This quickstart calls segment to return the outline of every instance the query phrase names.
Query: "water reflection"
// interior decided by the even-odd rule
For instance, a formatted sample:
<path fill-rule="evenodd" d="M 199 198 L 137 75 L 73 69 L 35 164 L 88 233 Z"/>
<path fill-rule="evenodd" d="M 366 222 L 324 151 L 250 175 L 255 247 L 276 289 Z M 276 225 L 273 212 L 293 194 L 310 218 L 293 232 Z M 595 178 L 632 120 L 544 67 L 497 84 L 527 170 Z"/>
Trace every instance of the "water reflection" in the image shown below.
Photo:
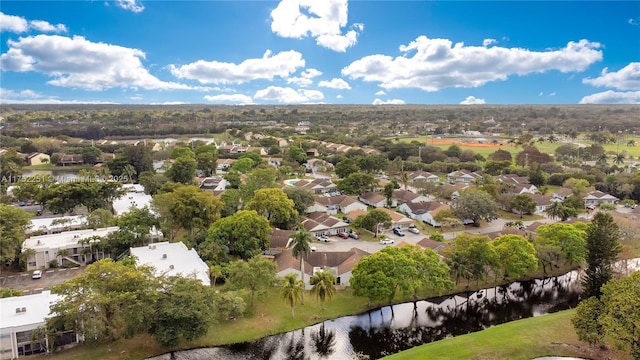
<path fill-rule="evenodd" d="M 216 348 L 181 351 L 169 355 L 176 359 L 309 359 L 353 359 L 356 353 L 361 353 L 375 359 L 419 345 L 449 337 L 475 332 L 498 324 L 575 307 L 578 301 L 580 286 L 577 272 L 572 272 L 560 277 L 512 283 L 508 285 L 425 300 L 378 308 L 359 315 L 340 318 L 287 333 L 267 337 L 257 341 Z"/>

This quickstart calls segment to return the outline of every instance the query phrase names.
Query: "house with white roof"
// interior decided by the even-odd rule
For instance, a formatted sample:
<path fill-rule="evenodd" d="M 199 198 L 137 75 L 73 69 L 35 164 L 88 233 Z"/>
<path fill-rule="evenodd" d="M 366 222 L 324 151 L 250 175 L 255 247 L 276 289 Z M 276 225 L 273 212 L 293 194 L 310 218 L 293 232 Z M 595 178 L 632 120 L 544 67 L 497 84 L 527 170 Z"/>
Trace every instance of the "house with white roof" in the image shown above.
<path fill-rule="evenodd" d="M 349 232 L 350 228 L 349 224 L 341 220 L 326 213 L 318 212 L 308 213 L 305 217 L 301 217 L 301 223 L 305 230 L 317 237 L 331 235 L 335 235 L 344 232 Z"/>
<path fill-rule="evenodd" d="M 437 201 L 422 201 L 415 203 L 405 203 L 399 206 L 399 210 L 404 212 L 409 215 L 409 217 L 413 219 L 422 221 L 432 226 L 436 227 L 440 227 L 442 225 L 434 219 L 439 212 L 450 209 L 450 206 L 441 203 Z"/>
<path fill-rule="evenodd" d="M 440 181 L 439 177 L 426 171 L 425 171 L 420 170 L 412 172 L 409 176 L 409 182 L 413 183 L 438 182 Z"/>
<path fill-rule="evenodd" d="M 115 215 L 118 216 L 128 212 L 132 207 L 139 209 L 146 207 L 151 209 L 152 196 L 148 195 L 143 192 L 139 192 L 128 192 L 121 197 L 113 201 L 113 207 L 115 211 Z"/>
<path fill-rule="evenodd" d="M 50 305 L 60 300 L 60 296 L 53 294 L 48 290 L 35 294 L 22 296 L 2 298 L 0 300 L 0 351 L 0 359 L 16 359 L 25 356 L 47 352 L 49 346 L 47 338 L 33 339 L 32 333 L 36 329 L 45 325 L 46 319 L 50 314 Z M 72 331 L 66 331 L 56 338 L 56 346 L 63 346 L 80 342 L 79 337 Z"/>
<path fill-rule="evenodd" d="M 450 173 L 446 177 L 448 182 L 453 183 L 471 183 L 478 179 L 483 178 L 482 174 L 475 172 L 471 172 L 465 169 L 461 169 Z"/>
<path fill-rule="evenodd" d="M 49 217 L 45 218 L 41 217 L 33 217 L 30 221 L 30 227 L 26 230 L 27 234 L 38 232 L 41 234 L 48 234 L 59 233 L 65 231 L 79 230 L 86 227 L 86 220 L 85 216 L 79 215 L 75 215 L 73 216 Z"/>
<path fill-rule="evenodd" d="M 585 206 L 597 206 L 602 203 L 615 204 L 620 200 L 618 198 L 609 194 L 597 190 L 589 193 L 583 198 Z"/>
<path fill-rule="evenodd" d="M 104 253 L 105 252 L 92 244 L 99 243 L 100 239 L 119 229 L 118 227 L 107 227 L 109 228 L 90 229 L 69 231 L 53 234 L 33 236 L 25 240 L 22 247 L 22 252 L 28 254 L 27 261 L 27 271 L 50 268 L 53 262 L 55 266 L 63 266 L 69 264 L 84 265 L 88 262 L 101 259 L 109 255 Z"/>
<path fill-rule="evenodd" d="M 338 195 L 329 197 L 325 196 L 319 196 L 315 198 L 314 204 L 307 209 L 307 213 L 316 212 L 322 212 L 332 214 L 342 213 L 346 214 L 352 211 L 359 209 L 366 211 L 368 207 L 351 196 L 345 195 Z"/>
<path fill-rule="evenodd" d="M 130 248 L 130 255 L 136 257 L 138 265 L 147 265 L 153 267 L 157 276 L 174 276 L 193 277 L 199 280 L 205 285 L 210 286 L 209 268 L 193 248 L 189 250 L 185 244 L 181 242 L 172 243 L 166 242 L 160 242 L 141 247 Z"/>

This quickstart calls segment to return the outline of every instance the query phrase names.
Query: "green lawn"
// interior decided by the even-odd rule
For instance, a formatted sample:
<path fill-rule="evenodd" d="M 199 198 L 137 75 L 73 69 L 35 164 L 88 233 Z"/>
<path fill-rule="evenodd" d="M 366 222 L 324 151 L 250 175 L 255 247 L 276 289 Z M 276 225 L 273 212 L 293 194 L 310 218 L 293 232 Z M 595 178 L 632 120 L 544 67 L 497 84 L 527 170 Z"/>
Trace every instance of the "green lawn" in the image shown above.
<path fill-rule="evenodd" d="M 595 348 L 589 348 L 586 344 L 579 342 L 571 324 L 570 320 L 576 310 L 568 310 L 552 314 L 520 320 L 496 326 L 483 331 L 442 340 L 410 349 L 384 358 L 391 360 L 435 359 L 456 360 L 460 359 L 527 360 L 549 355 L 597 358 L 630 359 L 630 356 L 611 351 L 603 352 Z"/>
<path fill-rule="evenodd" d="M 522 217 L 518 214 L 513 213 L 500 210 L 498 213 L 499 218 L 512 221 L 533 221 L 543 219 L 545 218 L 541 215 L 534 214 L 532 215 L 522 215 Z"/>

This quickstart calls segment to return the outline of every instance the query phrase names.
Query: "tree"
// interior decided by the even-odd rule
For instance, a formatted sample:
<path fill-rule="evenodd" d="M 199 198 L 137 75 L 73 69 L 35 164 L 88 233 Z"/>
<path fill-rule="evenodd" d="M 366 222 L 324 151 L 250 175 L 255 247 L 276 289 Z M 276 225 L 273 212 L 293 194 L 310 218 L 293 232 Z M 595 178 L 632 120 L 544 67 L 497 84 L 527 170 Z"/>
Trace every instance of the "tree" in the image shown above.
<path fill-rule="evenodd" d="M 221 219 L 212 224 L 208 231 L 207 239 L 198 248 L 198 252 L 205 261 L 215 260 L 210 258 L 205 254 L 201 252 L 201 248 L 210 248 L 213 243 L 219 244 L 227 248 L 230 254 L 238 256 L 243 259 L 248 259 L 258 255 L 268 248 L 270 235 L 272 230 L 267 219 L 261 216 L 256 212 L 251 210 L 241 210 L 230 216 Z"/>
<path fill-rule="evenodd" d="M 466 279 L 468 285 L 471 280 L 479 280 L 483 279 L 486 273 L 486 267 L 495 263 L 495 251 L 493 247 L 488 244 L 489 237 L 483 235 L 461 234 L 456 237 L 453 247 L 445 249 L 446 262 L 450 269 L 452 274 L 458 283 L 460 279 Z"/>
<path fill-rule="evenodd" d="M 313 275 L 310 280 L 310 285 L 312 285 L 311 294 L 315 295 L 320 301 L 322 305 L 322 309 L 325 310 L 325 301 L 332 298 L 336 290 L 334 286 L 336 279 L 330 270 L 320 270 Z"/>
<path fill-rule="evenodd" d="M 583 283 L 583 295 L 586 297 L 594 296 L 600 298 L 602 286 L 608 282 L 612 277 L 613 273 L 613 265 L 621 248 L 618 238 L 619 236 L 619 229 L 610 214 L 602 212 L 597 212 L 588 226 L 586 232 L 587 266 Z"/>
<path fill-rule="evenodd" d="M 53 294 L 61 295 L 61 300 L 50 305 L 53 319 L 47 321 L 62 321 L 67 329 L 73 329 L 75 333 L 81 336 L 87 341 L 108 341 L 131 336 L 146 331 L 152 319 L 155 315 L 153 309 L 150 305 L 154 303 L 160 284 L 153 274 L 150 268 L 138 268 L 130 267 L 110 259 L 104 259 L 88 266 L 82 274 L 70 279 L 63 283 L 50 287 Z"/>
<path fill-rule="evenodd" d="M 414 297 L 417 297 L 417 293 L 420 288 L 425 288 L 432 291 L 440 291 L 453 288 L 454 284 L 450 277 L 450 270 L 447 264 L 440 260 L 440 256 L 433 250 L 428 248 L 424 249 L 415 245 L 407 245 L 399 248 L 408 258 L 412 259 L 416 267 L 417 273 L 416 281 L 414 285 Z"/>
<path fill-rule="evenodd" d="M 356 296 L 366 297 L 370 303 L 385 300 L 392 300 L 395 295 L 399 285 L 398 280 L 405 280 L 406 290 L 413 290 L 412 284 L 410 280 L 401 278 L 397 276 L 399 267 L 395 263 L 393 254 L 387 249 L 398 249 L 394 247 L 387 247 L 382 250 L 371 255 L 363 257 L 353 269 L 350 284 Z M 404 266 L 402 270 L 411 271 L 416 268 L 410 266 Z M 405 255 L 404 260 L 408 261 Z"/>
<path fill-rule="evenodd" d="M 347 194 L 356 194 L 358 195 L 371 190 L 377 182 L 373 174 L 369 174 L 357 172 L 349 175 L 345 178 L 336 184 L 337 190 Z"/>
<path fill-rule="evenodd" d="M 384 187 L 383 192 L 385 196 L 386 200 L 386 206 L 390 208 L 392 204 L 393 192 L 394 194 L 395 186 L 396 184 L 392 181 L 393 182 L 388 182 Z"/>
<path fill-rule="evenodd" d="M 307 156 L 305 151 L 299 147 L 292 144 L 287 151 L 285 155 L 284 160 L 291 162 L 294 162 L 300 165 L 304 164 L 307 160 Z"/>
<path fill-rule="evenodd" d="M 162 285 L 163 291 L 158 291 L 158 297 L 153 307 L 154 311 L 151 318 L 149 332 L 160 345 L 166 347 L 175 347 L 181 339 L 191 341 L 206 335 L 214 320 L 214 295 L 210 288 L 204 285 L 198 280 L 194 278 L 187 278 L 180 276 L 175 276 L 164 280 Z"/>
<path fill-rule="evenodd" d="M 294 203 L 294 207 L 299 214 L 305 214 L 308 208 L 313 205 L 315 201 L 315 197 L 313 193 L 306 189 L 299 188 L 292 186 L 286 186 L 283 190 L 289 199 L 291 199 Z"/>
<path fill-rule="evenodd" d="M 515 279 L 520 278 L 536 269 L 538 264 L 538 260 L 536 256 L 536 250 L 530 242 L 522 236 L 516 235 L 503 235 L 488 243 L 492 246 L 495 253 L 495 267 L 501 269 L 504 278 L 510 278 Z"/>
<path fill-rule="evenodd" d="M 31 216 L 23 210 L 12 206 L 0 203 L 0 261 L 4 262 L 17 260 L 21 251 L 25 236 L 25 232 L 29 225 Z"/>
<path fill-rule="evenodd" d="M 491 221 L 497 219 L 498 215 L 498 206 L 493 198 L 487 193 L 483 191 L 471 189 L 460 191 L 460 196 L 454 203 L 454 214 L 463 221 L 467 219 L 473 221 L 474 225 L 479 226 L 480 220 Z"/>
<path fill-rule="evenodd" d="M 214 288 L 218 279 L 223 277 L 224 276 L 223 269 L 221 265 L 215 264 L 217 265 L 210 265 L 209 268 L 209 272 L 211 283 L 211 284 Z"/>
<path fill-rule="evenodd" d="M 113 214 L 109 210 L 103 209 L 97 209 L 86 215 L 86 222 L 89 227 L 93 229 L 102 228 L 111 226 L 115 221 Z"/>
<path fill-rule="evenodd" d="M 350 158 L 346 158 L 335 165 L 335 170 L 336 174 L 341 178 L 345 178 L 351 174 L 360 171 L 360 167 L 357 164 L 355 160 Z"/>
<path fill-rule="evenodd" d="M 196 174 L 197 164 L 196 160 L 186 156 L 177 158 L 172 164 L 168 171 L 167 169 L 166 175 L 171 181 L 188 185 L 193 183 Z"/>
<path fill-rule="evenodd" d="M 640 359 L 640 329 L 638 325 L 640 322 L 640 285 L 640 272 L 636 271 L 629 276 L 615 281 L 610 281 L 602 287 L 602 295 L 601 297 L 602 309 L 598 322 L 602 327 L 603 332 L 607 338 L 612 340 L 616 347 L 630 351 L 634 359 Z"/>
<path fill-rule="evenodd" d="M 512 199 L 510 204 L 511 208 L 519 212 L 521 219 L 523 216 L 523 214 L 530 214 L 534 212 L 536 208 L 536 204 L 532 198 L 529 194 L 518 194 Z"/>
<path fill-rule="evenodd" d="M 508 151 L 500 149 L 499 149 L 494 152 L 490 154 L 489 153 L 488 160 L 499 162 L 505 161 L 509 161 L 509 165 L 512 161 L 512 154 Z"/>
<path fill-rule="evenodd" d="M 563 204 L 559 201 L 553 201 L 550 206 L 545 209 L 545 213 L 553 220 L 557 219 L 562 217 L 562 210 Z"/>
<path fill-rule="evenodd" d="M 536 244 L 543 244 L 558 247 L 561 255 L 571 264 L 580 264 L 585 261 L 586 251 L 586 232 L 582 225 L 578 223 L 574 224 L 555 223 L 553 224 L 543 225 L 539 226 L 537 230 Z"/>
<path fill-rule="evenodd" d="M 253 197 L 256 191 L 260 189 L 270 188 L 274 188 L 278 187 L 277 178 L 278 180 L 278 170 L 270 165 L 263 168 L 255 168 L 247 174 L 245 183 L 239 186 L 242 194 L 242 199 L 246 202 L 250 201 Z"/>
<path fill-rule="evenodd" d="M 294 310 L 295 305 L 301 300 L 303 291 L 304 293 L 303 283 L 297 279 L 296 275 L 291 273 L 286 275 L 283 279 L 283 284 L 280 292 L 282 299 L 289 303 L 291 310 L 292 317 L 296 316 L 295 315 Z"/>
<path fill-rule="evenodd" d="M 254 210 L 258 213 L 266 217 L 272 225 L 281 228 L 289 228 L 290 225 L 296 221 L 298 214 L 294 207 L 294 202 L 290 199 L 287 196 L 282 189 L 276 188 L 269 188 L 267 189 L 261 189 L 256 191 L 253 197 L 246 205 L 246 210 Z"/>
<path fill-rule="evenodd" d="M 4 185 L 12 183 L 17 182 L 18 178 L 22 173 L 22 168 L 24 165 L 24 159 L 18 155 L 15 150 L 10 150 L 1 156 L 0 157 L 0 184 Z"/>
<path fill-rule="evenodd" d="M 221 216 L 226 217 L 230 216 L 237 212 L 240 208 L 242 204 L 242 199 L 241 195 L 240 190 L 236 189 L 226 189 L 220 196 L 223 206 L 221 210 Z"/>
<path fill-rule="evenodd" d="M 276 275 L 276 266 L 273 261 L 258 255 L 246 261 L 240 260 L 232 262 L 230 268 L 229 282 L 232 288 L 237 289 L 249 289 L 250 293 L 250 305 L 253 306 L 255 297 L 260 295 L 268 288 L 274 286 L 277 280 Z M 295 278 L 296 274 L 290 274 Z"/>
<path fill-rule="evenodd" d="M 253 168 L 255 164 L 253 160 L 251 158 L 245 157 L 246 158 L 239 159 L 234 163 L 233 164 L 230 169 L 239 173 L 244 174 L 248 173 Z"/>
<path fill-rule="evenodd" d="M 93 165 L 95 164 L 102 153 L 102 151 L 96 147 L 90 146 L 91 147 L 86 147 L 82 149 L 81 153 L 84 164 Z"/>
<path fill-rule="evenodd" d="M 379 228 L 380 224 L 384 227 L 390 227 L 392 220 L 391 216 L 387 213 L 381 210 L 377 209 L 373 209 L 366 214 L 358 223 L 359 227 L 364 228 L 370 231 L 374 232 L 376 238 L 378 236 Z"/>
<path fill-rule="evenodd" d="M 540 165 L 541 164 L 536 163 L 532 165 L 528 175 L 529 183 L 536 186 L 536 187 L 540 187 L 546 185 L 547 183 L 547 175 L 542 169 Z"/>
<path fill-rule="evenodd" d="M 166 183 L 168 180 L 164 174 L 155 174 L 150 171 L 146 171 L 138 174 L 138 181 L 144 188 L 145 193 L 149 195 L 155 195 L 164 183 Z"/>
<path fill-rule="evenodd" d="M 300 281 L 304 282 L 304 260 L 309 254 L 311 250 L 310 246 L 312 239 L 312 235 L 304 229 L 301 229 L 294 233 L 291 240 L 292 255 L 300 260 Z M 301 300 L 304 306 L 304 295 Z"/>
<path fill-rule="evenodd" d="M 204 176 L 209 176 L 214 175 L 217 167 L 218 152 L 215 145 L 202 145 L 195 148 L 195 152 L 197 164 L 197 169 L 203 172 Z"/>

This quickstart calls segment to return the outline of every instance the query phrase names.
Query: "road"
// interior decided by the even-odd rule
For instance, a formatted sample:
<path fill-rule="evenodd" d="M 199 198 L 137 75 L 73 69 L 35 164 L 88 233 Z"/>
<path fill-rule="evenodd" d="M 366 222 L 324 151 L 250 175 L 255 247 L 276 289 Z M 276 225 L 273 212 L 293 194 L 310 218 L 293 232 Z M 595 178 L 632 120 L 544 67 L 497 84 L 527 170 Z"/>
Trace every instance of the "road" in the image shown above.
<path fill-rule="evenodd" d="M 25 294 L 36 293 L 49 288 L 50 286 L 59 284 L 80 274 L 84 271 L 84 267 L 76 267 L 78 268 L 60 269 L 52 269 L 44 270 L 41 279 L 31 279 L 31 272 L 23 273 L 0 274 L 0 286 L 24 291 Z"/>

